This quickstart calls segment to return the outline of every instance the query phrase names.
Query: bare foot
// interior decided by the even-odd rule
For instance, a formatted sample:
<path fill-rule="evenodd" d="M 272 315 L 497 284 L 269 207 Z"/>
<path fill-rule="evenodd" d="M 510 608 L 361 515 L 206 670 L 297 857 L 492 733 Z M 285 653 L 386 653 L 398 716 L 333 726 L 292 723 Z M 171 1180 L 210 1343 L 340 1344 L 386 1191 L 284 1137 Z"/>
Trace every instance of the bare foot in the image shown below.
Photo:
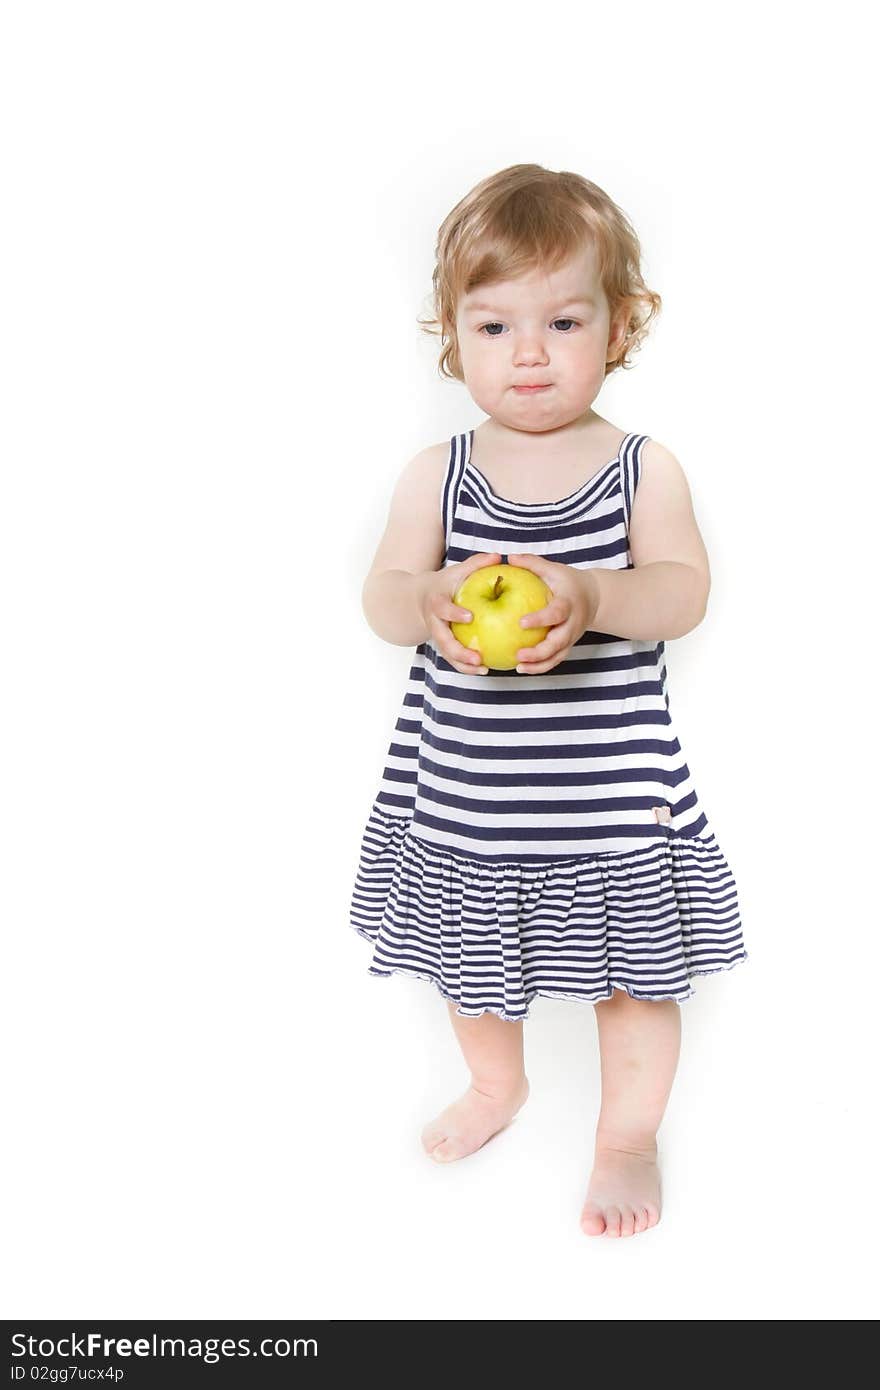
<path fill-rule="evenodd" d="M 661 1192 L 660 1175 L 657 1163 L 657 1147 L 625 1149 L 597 1144 L 587 1198 L 581 1216 L 581 1229 L 589 1235 L 627 1236 L 644 1231 L 659 1222 L 661 1209 Z"/>
<path fill-rule="evenodd" d="M 478 1149 L 493 1135 L 508 1124 L 524 1103 L 529 1093 L 528 1079 L 524 1076 L 513 1090 L 501 1090 L 493 1094 L 477 1090 L 473 1085 L 456 1101 L 451 1104 L 434 1120 L 424 1127 L 421 1136 L 422 1143 L 427 1153 L 438 1162 L 447 1162 L 464 1157 Z"/>

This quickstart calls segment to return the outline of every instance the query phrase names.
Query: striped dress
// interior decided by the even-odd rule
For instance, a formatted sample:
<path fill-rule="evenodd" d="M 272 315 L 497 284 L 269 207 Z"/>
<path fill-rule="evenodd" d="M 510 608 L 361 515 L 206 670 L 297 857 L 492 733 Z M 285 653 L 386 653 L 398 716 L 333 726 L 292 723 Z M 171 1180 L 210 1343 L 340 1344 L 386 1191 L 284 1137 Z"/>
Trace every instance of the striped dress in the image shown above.
<path fill-rule="evenodd" d="M 460 674 L 427 639 L 416 650 L 376 798 L 367 816 L 351 900 L 350 925 L 373 946 L 367 971 L 382 978 L 397 973 L 430 980 L 462 1016 L 476 1017 L 488 1010 L 511 1022 L 527 1018 L 535 996 L 584 1001 L 609 999 L 615 987 L 642 1001 L 691 997 L 690 977 L 725 970 L 746 959 L 735 881 L 701 805 L 670 716 L 663 641 L 639 640 L 586 630 L 561 663 L 542 675 L 490 670 L 486 675 Z M 532 553 L 572 567 L 632 568 L 627 528 L 647 436 L 627 434 L 617 456 L 568 497 L 553 503 L 517 503 L 499 497 L 470 460 L 473 430 L 452 438 L 440 496 L 446 543 L 444 568 L 478 553 Z"/>

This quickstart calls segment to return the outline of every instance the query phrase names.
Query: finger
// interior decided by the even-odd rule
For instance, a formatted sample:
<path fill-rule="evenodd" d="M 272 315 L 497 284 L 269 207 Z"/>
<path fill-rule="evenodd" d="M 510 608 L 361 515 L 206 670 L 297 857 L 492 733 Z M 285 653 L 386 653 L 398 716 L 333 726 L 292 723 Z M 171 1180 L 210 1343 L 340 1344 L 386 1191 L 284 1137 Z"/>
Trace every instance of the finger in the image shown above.
<path fill-rule="evenodd" d="M 523 647 L 517 653 L 517 661 L 531 662 L 541 662 L 556 656 L 567 647 L 571 645 L 571 637 L 558 628 L 543 640 L 532 647 Z"/>
<path fill-rule="evenodd" d="M 450 650 L 452 658 L 457 662 L 475 669 L 483 666 L 483 660 L 478 648 L 474 646 L 465 645 L 456 638 L 447 627 L 446 645 Z"/>
<path fill-rule="evenodd" d="M 469 650 L 456 643 L 452 645 L 445 643 L 437 644 L 437 649 L 448 663 L 463 674 L 474 674 L 485 670 L 480 653 Z"/>
<path fill-rule="evenodd" d="M 455 622 L 469 624 L 474 619 L 471 611 L 457 604 L 453 600 L 443 596 L 437 608 L 438 616 L 447 622 Z"/>
<path fill-rule="evenodd" d="M 481 653 L 478 648 L 465 645 L 456 641 L 453 653 L 456 660 L 465 663 L 472 663 L 476 658 L 476 664 L 481 665 L 483 664 Z"/>
<path fill-rule="evenodd" d="M 516 669 L 521 676 L 544 676 L 545 671 L 552 671 L 554 666 L 558 666 L 566 653 L 558 652 L 542 662 L 528 662 L 517 657 Z"/>
<path fill-rule="evenodd" d="M 458 651 L 457 659 L 462 660 L 461 652 L 465 650 L 455 637 L 447 620 L 438 611 L 431 611 L 429 615 L 429 634 L 436 648 L 448 659 Z"/>
<path fill-rule="evenodd" d="M 539 674 L 544 673 L 552 669 L 559 664 L 559 660 L 548 660 L 543 662 L 533 663 L 518 661 L 516 668 L 517 673 L 528 675 Z"/>
<path fill-rule="evenodd" d="M 481 654 L 477 651 L 464 647 L 460 644 L 456 644 L 454 648 L 450 648 L 448 659 L 463 665 L 469 668 L 477 667 L 483 664 Z"/>
<path fill-rule="evenodd" d="M 501 559 L 500 553 L 480 553 L 471 557 L 467 560 L 463 562 L 463 566 L 467 568 L 469 572 L 478 568 L 500 563 Z"/>
<path fill-rule="evenodd" d="M 451 629 L 449 625 L 445 624 L 440 638 L 443 650 L 452 658 L 461 663 L 470 663 L 476 658 L 477 664 L 481 664 L 481 657 L 477 647 L 462 642 Z"/>
<path fill-rule="evenodd" d="M 520 620 L 520 627 L 549 627 L 553 623 L 557 623 L 562 615 L 553 603 L 549 603 L 544 609 L 535 609 L 535 613 L 524 613 Z"/>
<path fill-rule="evenodd" d="M 489 669 L 483 665 L 481 655 L 477 652 L 471 652 L 459 646 L 458 651 L 443 654 L 450 665 L 463 674 L 483 674 Z"/>
<path fill-rule="evenodd" d="M 543 557 L 528 553 L 508 554 L 508 562 L 513 565 L 518 565 L 529 569 L 544 579 L 551 588 L 550 581 L 552 577 L 551 562 L 547 562 Z"/>
<path fill-rule="evenodd" d="M 484 667 L 478 650 L 466 647 L 456 639 L 449 626 L 432 616 L 430 626 L 434 645 L 444 658 L 457 669 L 468 674 Z"/>
<path fill-rule="evenodd" d="M 567 605 L 568 601 L 559 596 L 543 608 L 522 616 L 519 621 L 520 627 L 548 626 L 562 621 L 568 616 Z"/>
<path fill-rule="evenodd" d="M 456 602 L 453 594 L 440 592 L 436 592 L 430 597 L 429 608 L 429 613 L 447 623 L 452 621 L 470 623 L 473 618 L 472 612 L 460 604 Z"/>

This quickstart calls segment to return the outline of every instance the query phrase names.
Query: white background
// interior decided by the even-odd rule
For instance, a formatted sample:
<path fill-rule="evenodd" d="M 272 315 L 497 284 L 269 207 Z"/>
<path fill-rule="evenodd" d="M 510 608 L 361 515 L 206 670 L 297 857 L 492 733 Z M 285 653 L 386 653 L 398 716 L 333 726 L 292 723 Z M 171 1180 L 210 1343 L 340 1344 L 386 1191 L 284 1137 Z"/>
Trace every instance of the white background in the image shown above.
<path fill-rule="evenodd" d="M 752 5 L 716 13 L 697 5 L 467 5 L 311 7 L 150 2 L 4 5 L 0 38 L 2 145 L 2 803 L 4 1316 L 646 1319 L 872 1318 L 876 1243 L 876 634 L 868 587 L 876 572 L 877 226 L 866 10 L 858 5 Z M 736 877 L 749 962 L 701 980 L 683 1008 L 682 1061 L 660 1137 L 665 1201 L 660 1225 L 628 1240 L 584 1237 L 579 1230 L 599 1097 L 594 1010 L 539 998 L 525 1029 L 532 1098 L 513 1124 L 471 1159 L 442 1168 L 422 1154 L 419 1129 L 468 1082 L 441 998 L 426 982 L 367 975 L 368 946 L 346 923 L 361 834 L 380 775 L 413 651 L 384 644 L 366 625 L 359 598 L 398 473 L 412 454 L 484 419 L 464 387 L 437 377 L 437 346 L 415 323 L 428 307 L 435 235 L 446 212 L 483 176 L 519 161 L 577 171 L 605 188 L 634 222 L 663 310 L 631 371 L 612 376 L 594 406 L 617 426 L 659 438 L 685 467 L 714 576 L 705 622 L 667 649 L 671 710 L 703 804 Z"/>

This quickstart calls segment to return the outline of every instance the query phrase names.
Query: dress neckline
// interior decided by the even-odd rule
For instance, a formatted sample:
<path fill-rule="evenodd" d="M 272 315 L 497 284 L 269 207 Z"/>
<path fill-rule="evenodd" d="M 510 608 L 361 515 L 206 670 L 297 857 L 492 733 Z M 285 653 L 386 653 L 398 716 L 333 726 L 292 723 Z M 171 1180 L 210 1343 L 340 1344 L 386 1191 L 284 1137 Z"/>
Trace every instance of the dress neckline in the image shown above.
<path fill-rule="evenodd" d="M 524 502 L 506 498 L 497 493 L 483 473 L 472 461 L 472 451 L 475 429 L 468 431 L 469 439 L 467 458 L 464 468 L 465 472 L 469 471 L 480 480 L 492 499 L 505 506 L 519 508 L 544 510 L 572 502 L 588 489 L 611 467 L 619 464 L 624 447 L 631 436 L 627 434 L 622 439 L 615 457 L 599 468 L 587 480 L 571 493 L 562 498 L 551 501 L 535 502 Z"/>

